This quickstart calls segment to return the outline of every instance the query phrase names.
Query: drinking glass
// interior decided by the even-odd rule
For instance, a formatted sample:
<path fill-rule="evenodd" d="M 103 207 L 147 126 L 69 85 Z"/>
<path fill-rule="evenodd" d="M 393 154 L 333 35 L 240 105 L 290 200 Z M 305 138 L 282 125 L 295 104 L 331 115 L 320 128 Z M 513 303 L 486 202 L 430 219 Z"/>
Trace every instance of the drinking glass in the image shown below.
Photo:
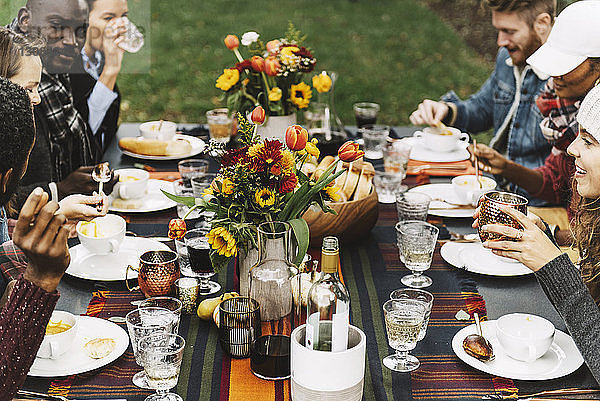
<path fill-rule="evenodd" d="M 185 234 L 184 239 L 188 254 L 190 270 L 181 272 L 187 276 L 198 277 L 200 280 L 200 294 L 205 295 L 209 295 L 218 292 L 221 288 L 220 284 L 209 279 L 216 274 L 210 259 L 210 254 L 211 246 L 208 242 L 206 235 L 209 231 L 209 227 L 204 227 L 190 230 Z"/>
<path fill-rule="evenodd" d="M 141 338 L 157 332 L 173 333 L 175 329 L 175 318 L 174 314 L 165 308 L 155 307 L 146 307 L 133 310 L 126 315 L 126 321 L 134 355 L 138 365 L 143 366 L 143 361 L 142 356 L 138 349 L 138 344 Z M 134 375 L 132 381 L 136 386 L 147 389 L 151 388 L 148 382 L 145 371 L 142 370 Z"/>
<path fill-rule="evenodd" d="M 426 334 L 428 324 L 432 309 L 434 298 L 432 294 L 424 290 L 418 289 L 408 288 L 404 288 L 393 291 L 390 295 L 390 300 L 402 300 L 407 299 L 414 300 L 420 302 L 425 306 L 426 310 L 424 318 L 418 337 L 418 341 L 423 340 Z"/>
<path fill-rule="evenodd" d="M 190 208 L 182 203 L 177 203 L 177 214 L 179 218 L 183 218 L 187 215 L 186 220 L 191 220 L 200 218 L 200 210 L 196 209 L 188 215 L 187 214 Z M 189 197 L 194 196 L 192 187 L 185 187 L 181 179 L 173 182 L 173 190 L 175 195 Z M 177 246 L 177 240 L 175 240 L 176 244 Z"/>
<path fill-rule="evenodd" d="M 387 141 L 389 134 L 389 127 L 378 125 L 366 125 L 358 130 L 362 135 L 364 142 L 364 150 L 365 152 L 364 157 L 370 159 L 383 159 L 383 149 Z"/>
<path fill-rule="evenodd" d="M 197 159 L 188 159 L 178 162 L 178 170 L 182 178 L 184 187 L 191 189 L 191 179 L 194 177 L 201 176 L 205 175 L 208 171 L 209 163 L 207 160 Z"/>
<path fill-rule="evenodd" d="M 412 146 L 408 141 L 393 139 L 388 138 L 387 143 L 383 150 L 384 170 L 387 172 L 394 172 L 402 174 L 404 179 L 406 176 L 408 163 Z"/>
<path fill-rule="evenodd" d="M 361 128 L 367 125 L 372 125 L 376 124 L 378 112 L 379 112 L 380 108 L 379 104 L 375 103 L 367 102 L 354 103 L 353 107 L 354 115 L 355 115 L 357 128 Z"/>
<path fill-rule="evenodd" d="M 486 192 L 482 197 L 479 204 L 480 208 L 479 221 L 479 228 L 478 232 L 482 242 L 489 240 L 515 240 L 515 238 L 508 237 L 503 235 L 481 231 L 481 227 L 488 224 L 497 224 L 504 225 L 518 229 L 523 229 L 519 222 L 504 212 L 500 210 L 500 206 L 510 207 L 515 209 L 526 215 L 528 201 L 525 197 L 512 193 L 497 191 Z"/>
<path fill-rule="evenodd" d="M 397 193 L 406 191 L 409 188 L 401 183 L 404 177 L 402 173 L 392 172 L 376 171 L 373 179 L 373 183 L 376 189 L 378 197 L 378 201 L 381 203 L 395 203 Z"/>
<path fill-rule="evenodd" d="M 415 300 L 407 299 L 402 300 L 389 300 L 384 303 L 383 308 L 389 346 L 397 352 L 382 359 L 384 366 L 394 371 L 401 372 L 409 372 L 417 369 L 420 365 L 419 360 L 408 352 L 415 348 L 426 312 L 424 304 Z"/>
<path fill-rule="evenodd" d="M 147 397 L 144 401 L 183 401 L 179 395 L 168 391 L 177 385 L 179 374 L 184 352 L 185 342 L 184 338 L 176 334 L 164 333 L 155 333 L 142 338 L 139 343 L 139 351 L 143 356 L 143 365 L 151 388 L 155 389 L 156 393 Z"/>
<path fill-rule="evenodd" d="M 246 358 L 250 356 L 252 343 L 262 335 L 261 322 L 259 311 L 260 306 L 256 300 L 248 297 L 236 297 L 223 301 L 219 306 L 219 340 L 221 347 L 226 354 L 234 358 Z"/>
<path fill-rule="evenodd" d="M 422 274 L 423 271 L 429 269 L 439 232 L 438 228 L 428 223 L 421 221 L 408 221 L 399 227 L 399 239 L 401 251 L 404 258 L 404 263 L 407 268 L 411 270 L 412 274 L 405 276 L 401 279 L 402 284 L 414 288 L 421 288 L 430 286 L 433 282 L 432 279 Z"/>
<path fill-rule="evenodd" d="M 175 316 L 175 333 L 178 332 L 182 308 L 182 303 L 179 299 L 167 296 L 156 296 L 141 301 L 138 307 L 140 308 L 149 307 L 158 307 L 166 309 L 172 312 Z"/>
<path fill-rule="evenodd" d="M 213 173 L 208 173 L 201 176 L 193 177 L 191 180 L 191 184 L 193 192 L 194 197 L 199 198 L 205 196 L 205 191 L 211 187 L 217 176 L 217 174 Z M 206 221 L 210 221 L 214 217 L 215 213 L 211 211 L 203 211 L 199 213 L 199 217 L 201 217 Z"/>
<path fill-rule="evenodd" d="M 412 220 L 426 220 L 428 213 L 430 203 L 432 199 L 429 195 L 419 192 L 412 191 L 408 192 L 398 192 L 396 195 L 396 204 L 399 221 Z"/>
<path fill-rule="evenodd" d="M 232 133 L 232 126 L 233 118 L 230 116 L 227 108 L 218 108 L 206 112 L 207 122 L 208 123 L 210 139 L 222 143 L 228 142 Z"/>
<path fill-rule="evenodd" d="M 125 33 L 121 36 L 125 39 L 117 46 L 130 53 L 136 53 L 143 47 L 144 43 L 144 36 L 140 31 L 135 24 L 126 17 L 122 17 L 123 24 L 126 29 Z"/>
<path fill-rule="evenodd" d="M 199 287 L 199 280 L 194 277 L 183 277 L 175 281 L 176 293 L 178 298 L 182 303 L 182 310 L 187 314 L 195 314 L 197 310 L 199 294 L 200 294 Z M 187 255 L 187 248 L 186 253 Z"/>

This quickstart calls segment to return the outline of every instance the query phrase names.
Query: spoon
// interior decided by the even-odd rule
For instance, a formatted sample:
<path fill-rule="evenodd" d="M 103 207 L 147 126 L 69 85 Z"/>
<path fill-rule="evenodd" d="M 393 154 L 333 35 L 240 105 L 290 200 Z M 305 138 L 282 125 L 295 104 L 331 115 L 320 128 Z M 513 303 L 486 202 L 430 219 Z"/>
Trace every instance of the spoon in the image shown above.
<path fill-rule="evenodd" d="M 480 323 L 479 317 L 477 312 L 474 313 L 474 318 L 477 329 L 478 334 L 472 334 L 467 336 L 463 341 L 463 348 L 467 354 L 477 359 L 485 362 L 493 360 L 495 358 L 492 347 L 488 340 L 483 337 L 483 335 Z"/>
<path fill-rule="evenodd" d="M 480 189 L 484 188 L 483 187 L 479 177 L 479 172 L 478 159 L 476 153 L 477 142 L 476 139 L 473 139 L 473 147 L 474 151 L 473 153 L 475 160 L 475 175 Z"/>
<path fill-rule="evenodd" d="M 107 319 L 107 320 L 114 323 L 126 323 L 126 318 L 122 316 L 112 316 Z"/>
<path fill-rule="evenodd" d="M 101 195 L 103 194 L 103 184 L 110 181 L 111 177 L 111 173 L 108 162 L 104 162 L 97 165 L 92 172 L 92 179 L 99 183 L 99 189 L 98 194 Z"/>

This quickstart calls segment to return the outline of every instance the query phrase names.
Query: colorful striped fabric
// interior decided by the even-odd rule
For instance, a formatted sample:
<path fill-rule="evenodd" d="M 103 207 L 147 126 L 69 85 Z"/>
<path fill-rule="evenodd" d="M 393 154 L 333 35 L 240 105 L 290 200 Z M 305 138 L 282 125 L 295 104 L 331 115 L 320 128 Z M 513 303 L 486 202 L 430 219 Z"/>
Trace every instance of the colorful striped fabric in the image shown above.
<path fill-rule="evenodd" d="M 364 400 L 475 400 L 497 390 L 516 391 L 514 383 L 476 371 L 460 361 L 452 352 L 451 341 L 455 333 L 470 322 L 457 321 L 454 316 L 458 310 L 477 311 L 485 317 L 485 302 L 477 292 L 475 285 L 462 272 L 450 267 L 443 262 L 437 249 L 431 270 L 426 272 L 435 282 L 428 290 L 435 295 L 434 306 L 426 338 L 412 351 L 421 361 L 421 367 L 410 374 L 393 373 L 382 365 L 381 359 L 394 351 L 388 346 L 381 306 L 388 298 L 391 291 L 401 287 L 400 278 L 407 273 L 398 259 L 394 226 L 396 216 L 394 205 L 380 205 L 380 219 L 376 227 L 360 243 L 341 247 L 341 263 L 343 276 L 351 296 L 352 323 L 362 329 L 367 337 L 367 359 L 364 392 Z M 233 360 L 224 355 L 219 346 L 217 328 L 211 323 L 202 321 L 194 316 L 183 316 L 179 332 L 187 341 L 179 382 L 175 391 L 188 401 L 205 400 L 217 401 L 236 400 L 290 400 L 289 381 L 270 382 L 258 379 L 250 371 L 248 359 Z M 143 400 L 150 392 L 135 388 L 131 383 L 131 375 L 140 370 L 129 348 L 123 357 L 103 369 L 53 382 L 50 388 L 52 393 L 79 399 L 116 398 L 121 397 L 133 401 Z M 109 292 L 96 292 L 86 313 L 104 318 L 114 315 L 122 316 L 134 307 L 128 301 L 141 297 L 141 293 Z M 231 267 L 215 277 L 225 289 L 232 289 L 237 284 Z M 141 228 L 146 221 L 132 221 L 133 227 Z M 155 217 L 164 221 L 164 213 Z"/>

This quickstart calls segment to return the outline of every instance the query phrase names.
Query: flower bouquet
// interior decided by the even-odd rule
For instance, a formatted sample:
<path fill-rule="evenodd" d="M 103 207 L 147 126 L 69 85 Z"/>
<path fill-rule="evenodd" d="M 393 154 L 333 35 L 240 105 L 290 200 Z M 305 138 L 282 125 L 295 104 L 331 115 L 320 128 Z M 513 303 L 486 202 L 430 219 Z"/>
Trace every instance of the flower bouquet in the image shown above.
<path fill-rule="evenodd" d="M 315 69 L 316 59 L 310 50 L 302 45 L 305 37 L 290 23 L 284 38 L 271 40 L 264 44 L 260 39 L 260 35 L 255 32 L 247 32 L 242 36 L 241 45 L 246 46 L 251 58 L 244 58 L 239 51 L 240 40 L 234 35 L 228 35 L 224 40 L 226 47 L 233 51 L 238 61 L 233 67 L 226 68 L 216 81 L 216 87 L 223 91 L 228 109 L 232 112 L 247 112 L 259 105 L 263 106 L 267 116 L 283 116 L 292 114 L 298 109 L 303 109 L 307 108 L 312 97 L 312 87 L 303 81 L 305 75 L 309 74 Z M 320 93 L 328 92 L 333 84 L 331 79 L 325 72 L 312 76 L 312 86 Z"/>
<path fill-rule="evenodd" d="M 318 179 L 312 179 L 302 172 L 302 167 L 309 157 L 318 157 L 319 153 L 315 143 L 308 140 L 308 131 L 297 124 L 286 129 L 285 144 L 276 139 L 266 139 L 261 141 L 256 133 L 256 123 L 264 123 L 265 113 L 259 105 L 251 114 L 251 122 L 238 113 L 238 137 L 243 147 L 233 150 L 226 150 L 221 156 L 221 166 L 218 175 L 202 196 L 198 198 L 177 196 L 164 192 L 166 196 L 195 210 L 214 212 L 214 217 L 210 222 L 210 231 L 207 235 L 211 248 L 210 255 L 215 271 L 219 271 L 237 254 L 241 247 L 256 246 L 258 224 L 268 221 L 287 221 L 292 228 L 298 247 L 295 263 L 299 264 L 307 251 L 309 240 L 309 227 L 301 217 L 310 206 L 316 204 L 325 212 L 335 213 L 325 202 L 337 199 L 338 188 L 333 185 L 335 180 L 343 171 L 334 173 L 337 163 L 333 163 Z M 338 160 L 351 162 L 363 155 L 356 144 L 350 143 L 340 148 Z M 176 218 L 170 222 L 169 233 L 171 238 L 181 238 L 185 233 L 185 221 Z M 208 152 L 213 151 L 209 145 Z"/>

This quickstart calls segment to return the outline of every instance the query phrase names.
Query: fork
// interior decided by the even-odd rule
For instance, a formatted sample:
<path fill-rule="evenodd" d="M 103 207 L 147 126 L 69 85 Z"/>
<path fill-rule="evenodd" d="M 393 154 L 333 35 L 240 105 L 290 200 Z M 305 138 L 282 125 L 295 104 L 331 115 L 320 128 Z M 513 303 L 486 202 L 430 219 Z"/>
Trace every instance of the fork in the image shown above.
<path fill-rule="evenodd" d="M 435 165 L 425 164 L 423 165 L 415 166 L 408 169 L 407 168 L 407 172 L 414 173 L 418 173 L 424 170 L 453 170 L 460 171 L 465 170 L 469 167 L 462 165 L 454 165 L 450 164 L 446 165 Z"/>

